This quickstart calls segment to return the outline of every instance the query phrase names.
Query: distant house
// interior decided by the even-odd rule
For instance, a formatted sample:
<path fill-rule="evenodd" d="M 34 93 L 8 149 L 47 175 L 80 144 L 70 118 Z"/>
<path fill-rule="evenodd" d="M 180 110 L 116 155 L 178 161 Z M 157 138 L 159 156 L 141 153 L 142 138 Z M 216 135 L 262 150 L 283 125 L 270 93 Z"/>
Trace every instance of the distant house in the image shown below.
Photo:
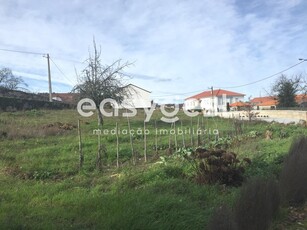
<path fill-rule="evenodd" d="M 296 95 L 295 99 L 297 104 L 301 107 L 307 107 L 307 95 L 305 94 L 299 94 L 301 95 Z"/>
<path fill-rule="evenodd" d="M 208 113 L 220 112 L 224 112 L 229 110 L 230 106 L 230 104 L 241 101 L 244 101 L 244 94 L 230 91 L 221 89 L 215 89 L 217 90 L 209 91 L 205 91 L 201 93 L 189 97 L 185 99 L 184 106 L 185 110 L 196 111 L 204 111 Z"/>
<path fill-rule="evenodd" d="M 253 109 L 261 110 L 276 109 L 277 103 L 278 105 L 277 97 L 271 96 L 267 96 L 263 97 L 259 97 L 253 98 L 250 102 L 253 107 Z"/>
<path fill-rule="evenodd" d="M 276 109 L 276 108 L 278 104 L 278 100 L 276 96 L 267 96 L 265 97 L 258 97 L 251 100 L 250 102 L 253 106 L 254 109 L 262 110 L 267 109 Z M 300 94 L 295 96 L 295 100 L 297 104 L 301 107 L 307 107 L 307 95 L 305 94 Z"/>
<path fill-rule="evenodd" d="M 246 110 L 247 109 L 251 107 L 252 106 L 248 103 L 244 103 L 246 102 L 238 101 L 240 102 L 235 102 L 231 104 L 230 103 L 231 110 L 236 111 Z"/>
<path fill-rule="evenodd" d="M 120 105 L 119 107 L 122 108 L 137 108 L 135 109 L 142 108 L 150 108 L 152 103 L 152 101 L 150 97 L 151 93 L 151 92 L 147 90 L 133 84 L 129 84 L 124 87 L 126 91 L 127 95 L 128 96 L 125 96 L 123 101 Z"/>
<path fill-rule="evenodd" d="M 52 100 L 54 101 L 58 101 L 63 102 L 69 104 L 77 104 L 79 96 L 79 94 L 77 93 L 52 93 Z"/>
<path fill-rule="evenodd" d="M 126 92 L 127 96 L 125 96 L 123 101 L 119 106 L 119 108 L 150 108 L 151 106 L 151 101 L 150 96 L 151 92 L 142 88 L 132 84 L 129 84 L 123 87 Z M 58 101 L 70 104 L 77 104 L 79 99 L 80 99 L 80 94 L 76 93 L 53 93 L 51 98 L 55 101 Z"/>

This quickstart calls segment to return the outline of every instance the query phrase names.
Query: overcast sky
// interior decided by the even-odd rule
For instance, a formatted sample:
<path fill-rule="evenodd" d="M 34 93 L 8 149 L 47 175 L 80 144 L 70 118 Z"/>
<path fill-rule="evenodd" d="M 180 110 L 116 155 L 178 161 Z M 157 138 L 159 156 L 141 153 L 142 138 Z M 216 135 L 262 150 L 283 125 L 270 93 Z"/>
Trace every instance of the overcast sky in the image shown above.
<path fill-rule="evenodd" d="M 299 62 L 297 58 L 307 58 L 307 1 L 303 0 L 166 0 L 66 0 L 41 1 L 37 0 L 0 0 L 0 49 L 5 49 L 44 53 L 49 53 L 55 63 L 51 62 L 53 86 L 53 91 L 67 93 L 76 82 L 75 68 L 79 72 L 83 65 L 79 63 L 86 59 L 94 36 L 101 49 L 103 63 L 109 64 L 118 59 L 135 63 L 125 71 L 133 76 L 130 82 L 151 91 L 154 99 L 159 102 L 183 101 L 182 99 L 208 89 L 211 85 L 216 88 L 237 86 L 267 77 Z M 29 83 L 29 89 L 35 92 L 47 91 L 47 61 L 43 56 L 0 51 L 0 67 L 10 67 L 16 75 L 21 76 Z M 246 94 L 246 99 L 250 96 L 263 96 L 277 77 L 248 86 L 227 89 Z M 307 72 L 307 61 L 284 73 L 290 75 Z M 62 73 L 57 68 L 54 63 L 59 67 Z"/>

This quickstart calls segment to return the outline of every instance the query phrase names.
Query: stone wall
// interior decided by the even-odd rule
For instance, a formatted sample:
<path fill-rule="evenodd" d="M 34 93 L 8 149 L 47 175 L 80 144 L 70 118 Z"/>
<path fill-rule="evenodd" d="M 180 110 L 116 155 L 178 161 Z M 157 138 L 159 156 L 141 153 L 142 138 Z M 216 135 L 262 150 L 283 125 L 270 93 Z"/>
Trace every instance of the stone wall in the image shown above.
<path fill-rule="evenodd" d="M 286 118 L 290 119 L 305 120 L 307 123 L 307 111 L 286 110 L 253 110 L 252 112 L 258 113 L 257 116 L 257 117 L 262 118 Z M 221 117 L 228 118 L 246 118 L 246 112 L 242 111 L 231 111 L 229 112 L 222 112 L 216 113 L 216 115 Z"/>

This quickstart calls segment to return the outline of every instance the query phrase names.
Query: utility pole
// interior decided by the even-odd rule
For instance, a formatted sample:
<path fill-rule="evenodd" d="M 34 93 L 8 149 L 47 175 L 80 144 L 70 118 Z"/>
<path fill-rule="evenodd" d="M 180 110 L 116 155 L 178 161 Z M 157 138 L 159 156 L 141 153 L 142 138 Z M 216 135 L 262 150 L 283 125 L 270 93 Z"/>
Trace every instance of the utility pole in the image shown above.
<path fill-rule="evenodd" d="M 49 101 L 52 102 L 52 92 L 51 77 L 50 62 L 50 57 L 48 53 L 47 52 L 46 59 L 47 57 L 48 70 L 48 74 L 49 90 Z"/>

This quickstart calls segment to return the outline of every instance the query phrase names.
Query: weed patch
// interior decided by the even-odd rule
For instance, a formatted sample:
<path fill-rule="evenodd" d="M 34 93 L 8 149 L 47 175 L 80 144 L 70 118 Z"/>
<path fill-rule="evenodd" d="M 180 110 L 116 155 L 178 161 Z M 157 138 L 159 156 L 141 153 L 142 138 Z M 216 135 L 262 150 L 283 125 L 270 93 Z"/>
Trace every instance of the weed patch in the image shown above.
<path fill-rule="evenodd" d="M 269 228 L 270 224 L 278 209 L 280 203 L 278 186 L 276 182 L 272 180 L 265 180 L 258 178 L 250 181 L 244 186 L 242 188 L 237 201 L 234 208 L 235 220 L 238 226 L 238 230 L 244 230 L 248 229 L 253 230 L 264 230 Z"/>
<path fill-rule="evenodd" d="M 209 230 L 238 230 L 237 225 L 234 219 L 234 216 L 232 211 L 228 206 L 224 205 L 223 205 L 216 208 L 209 222 L 208 227 Z"/>
<path fill-rule="evenodd" d="M 280 175 L 280 187 L 283 199 L 285 201 L 295 205 L 305 203 L 307 196 L 307 166 L 306 168 L 307 162 L 307 137 L 301 137 L 294 141 L 289 151 L 289 153 L 284 162 L 283 168 Z"/>

